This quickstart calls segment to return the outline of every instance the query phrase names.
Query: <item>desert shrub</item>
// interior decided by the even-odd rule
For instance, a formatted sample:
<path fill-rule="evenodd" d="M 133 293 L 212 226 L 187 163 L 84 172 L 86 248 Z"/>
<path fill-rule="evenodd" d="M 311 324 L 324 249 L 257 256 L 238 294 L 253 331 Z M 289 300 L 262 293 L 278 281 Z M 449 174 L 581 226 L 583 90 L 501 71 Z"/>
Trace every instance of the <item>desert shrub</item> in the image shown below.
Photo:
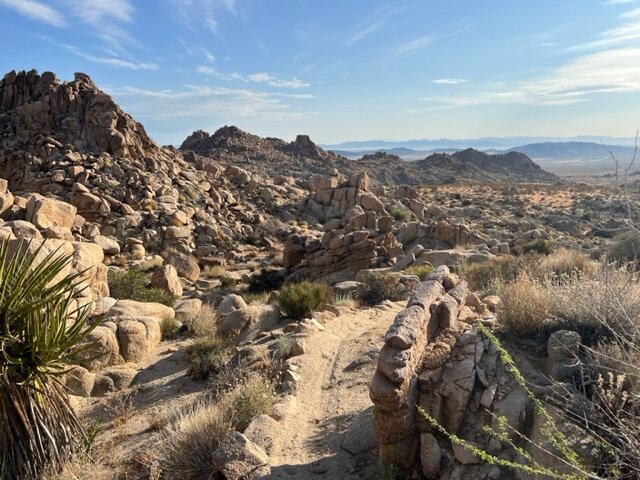
<path fill-rule="evenodd" d="M 394 218 L 395 220 L 400 221 L 406 221 L 410 218 L 410 214 L 408 210 L 398 207 L 394 207 L 396 208 L 391 209 L 390 213 Z"/>
<path fill-rule="evenodd" d="M 270 413 L 274 402 L 273 384 L 260 375 L 253 375 L 243 383 L 230 392 L 231 403 L 231 414 L 234 430 L 243 431 L 249 424 L 252 418 L 257 415 Z"/>
<path fill-rule="evenodd" d="M 401 300 L 407 296 L 406 288 L 402 284 L 398 275 L 391 275 L 375 272 L 369 272 L 364 277 L 357 293 L 358 298 L 363 304 L 371 306 L 379 304 L 387 300 L 396 301 Z"/>
<path fill-rule="evenodd" d="M 226 405 L 221 402 L 213 403 L 207 403 L 203 402 L 181 413 L 177 417 L 164 431 L 161 452 L 161 463 L 163 471 L 171 479 L 197 480 L 210 477 L 212 462 L 212 454 L 218 447 L 223 438 L 233 429 L 231 420 L 226 413 Z"/>
<path fill-rule="evenodd" d="M 270 382 L 262 377 L 255 375 L 210 403 L 201 403 L 181 413 L 164 431 L 161 454 L 161 463 L 163 470 L 173 480 L 197 480 L 203 478 L 213 478 L 212 455 L 226 435 L 232 431 L 243 431 L 254 416 L 270 413 L 274 400 L 273 388 Z"/>
<path fill-rule="evenodd" d="M 584 343 L 592 345 L 600 341 L 608 341 L 619 336 L 627 342 L 635 343 L 640 341 L 640 331 L 638 326 L 640 315 L 640 285 L 632 273 L 618 270 L 607 265 L 602 265 L 598 271 L 591 276 L 569 284 L 550 288 L 553 304 L 554 327 L 574 330 L 581 334 Z"/>
<path fill-rule="evenodd" d="M 237 283 L 238 282 L 234 279 L 230 277 L 225 276 L 221 278 L 220 279 L 220 288 L 224 291 L 232 290 L 232 289 L 236 287 Z"/>
<path fill-rule="evenodd" d="M 294 343 L 291 335 L 287 334 L 277 337 L 272 343 L 273 353 L 275 357 L 280 359 L 284 359 L 288 358 L 291 354 Z"/>
<path fill-rule="evenodd" d="M 263 269 L 257 274 L 252 276 L 249 281 L 248 288 L 249 292 L 255 293 L 268 292 L 280 289 L 286 278 L 286 274 L 282 270 L 268 269 Z"/>
<path fill-rule="evenodd" d="M 430 264 L 423 264 L 421 265 L 411 266 L 404 271 L 409 274 L 418 276 L 419 280 L 424 281 L 429 274 L 433 271 L 433 266 Z"/>
<path fill-rule="evenodd" d="M 281 310 L 288 316 L 294 319 L 301 319 L 309 316 L 315 311 L 321 310 L 327 302 L 331 300 L 332 294 L 331 290 L 325 283 L 304 281 L 297 283 L 291 283 L 282 287 L 279 297 L 279 302 Z"/>
<path fill-rule="evenodd" d="M 266 292 L 254 293 L 246 293 L 242 295 L 247 305 L 264 305 L 268 303 L 270 295 L 270 293 L 265 291 Z"/>
<path fill-rule="evenodd" d="M 70 404 L 67 392 L 59 379 L 77 359 L 87 346 L 80 343 L 96 324 L 87 322 L 90 306 L 73 309 L 74 296 L 81 287 L 81 276 L 77 274 L 59 277 L 71 261 L 71 257 L 62 255 L 56 250 L 47 254 L 44 245 L 32 251 L 29 244 L 21 243 L 10 253 L 7 241 L 0 241 L 0 248 L 0 348 L 0 408 L 2 419 L 0 423 L 0 477 L 7 480 L 39 478 L 48 471 L 58 472 L 84 444 L 85 434 Z"/>
<path fill-rule="evenodd" d="M 162 318 L 160 325 L 162 339 L 172 339 L 176 337 L 181 327 L 181 323 L 175 319 L 168 316 Z"/>
<path fill-rule="evenodd" d="M 155 302 L 170 306 L 174 304 L 175 300 L 169 293 L 157 288 L 151 287 L 149 276 L 145 273 L 136 269 L 130 268 L 121 270 L 109 269 L 108 274 L 108 281 L 110 294 L 113 298 L 120 299 L 125 299 L 143 302 Z"/>
<path fill-rule="evenodd" d="M 554 284 L 564 284 L 582 278 L 591 274 L 595 271 L 596 264 L 590 260 L 588 256 L 576 250 L 561 248 L 541 259 L 534 268 L 536 277 L 542 280 L 549 280 Z"/>
<path fill-rule="evenodd" d="M 502 305 L 499 311 L 498 319 L 501 326 L 505 331 L 518 335 L 528 335 L 537 332 L 548 318 L 552 310 L 553 300 L 545 286 L 534 280 L 527 273 L 522 273 L 504 291 L 502 299 Z"/>
<path fill-rule="evenodd" d="M 229 358 L 229 347 L 227 343 L 215 337 L 203 337 L 195 340 L 188 350 L 194 378 L 207 378 L 217 373 L 227 362 Z"/>
<path fill-rule="evenodd" d="M 486 263 L 475 263 L 462 265 L 461 274 L 468 282 L 471 290 L 479 292 L 483 295 L 494 294 L 500 294 L 507 284 L 515 280 L 520 272 L 526 268 L 525 259 L 513 256 L 499 256 Z"/>
<path fill-rule="evenodd" d="M 339 292 L 334 294 L 334 296 L 332 304 L 336 306 L 344 306 L 356 309 L 358 308 L 359 304 L 358 300 L 354 296 L 353 292 Z"/>
<path fill-rule="evenodd" d="M 549 255 L 552 251 L 552 247 L 549 241 L 541 238 L 535 240 L 523 246 L 523 253 L 535 252 L 544 255 Z"/>
<path fill-rule="evenodd" d="M 186 322 L 189 332 L 198 337 L 212 337 L 218 328 L 219 322 L 219 316 L 213 307 L 209 304 L 205 303 L 198 314 L 189 318 Z"/>
<path fill-rule="evenodd" d="M 621 233 L 615 236 L 609 249 L 609 257 L 612 261 L 621 262 L 632 262 L 637 260 L 640 255 L 640 233 L 634 230 Z"/>

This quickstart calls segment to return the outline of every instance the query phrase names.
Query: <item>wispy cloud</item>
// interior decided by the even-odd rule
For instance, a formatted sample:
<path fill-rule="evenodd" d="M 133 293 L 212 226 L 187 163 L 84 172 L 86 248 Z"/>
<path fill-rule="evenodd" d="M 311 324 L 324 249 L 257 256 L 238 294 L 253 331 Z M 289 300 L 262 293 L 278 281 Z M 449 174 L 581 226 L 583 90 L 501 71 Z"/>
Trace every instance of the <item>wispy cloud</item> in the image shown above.
<path fill-rule="evenodd" d="M 184 86 L 184 90 L 177 92 L 169 90 L 146 90 L 133 87 L 126 87 L 107 90 L 108 92 L 126 104 L 133 113 L 141 117 L 168 118 L 189 118 L 198 117 L 211 118 L 213 111 L 225 122 L 238 118 L 277 121 L 298 120 L 314 116 L 316 112 L 305 109 L 297 108 L 289 104 L 287 100 L 303 100 L 310 97 L 304 97 L 258 91 L 249 89 L 237 89 L 188 84 Z"/>
<path fill-rule="evenodd" d="M 220 35 L 218 18 L 220 11 L 225 11 L 234 15 L 237 15 L 235 0 L 166 0 L 172 12 L 181 23 L 194 32 L 198 31 L 203 27 L 207 30 L 216 35 Z"/>
<path fill-rule="evenodd" d="M 574 51 L 589 50 L 603 48 L 608 48 L 611 46 L 626 43 L 640 39 L 640 8 L 624 11 L 620 16 L 622 20 L 621 24 L 615 27 L 600 33 L 596 39 L 586 42 L 568 47 L 566 51 Z"/>
<path fill-rule="evenodd" d="M 212 63 L 215 61 L 215 57 L 207 48 L 197 45 L 190 44 L 186 42 L 180 38 L 176 39 L 180 43 L 187 55 L 194 57 L 198 56 L 202 56 L 206 59 L 208 63 Z"/>
<path fill-rule="evenodd" d="M 281 78 L 269 73 L 263 72 L 259 72 L 247 75 L 243 75 L 235 72 L 230 73 L 218 72 L 215 68 L 208 66 L 197 66 L 197 72 L 199 73 L 230 81 L 239 81 L 245 83 L 262 83 L 273 87 L 295 89 L 307 87 L 311 85 L 295 77 L 288 79 Z"/>
<path fill-rule="evenodd" d="M 45 4 L 35 0 L 0 0 L 0 5 L 5 6 L 12 9 L 21 15 L 36 21 L 58 27 L 62 27 L 66 25 L 63 15 L 57 10 Z"/>
<path fill-rule="evenodd" d="M 96 63 L 107 65 L 113 67 L 134 70 L 158 70 L 158 65 L 154 63 L 141 62 L 134 60 L 127 60 L 113 56 L 109 57 L 98 56 L 83 51 L 71 45 L 64 45 L 65 48 L 72 53 L 86 60 Z"/>
<path fill-rule="evenodd" d="M 468 29 L 473 25 L 471 22 L 464 20 L 460 20 L 439 30 L 439 31 L 428 34 L 403 42 L 387 51 L 387 58 L 405 54 L 409 54 L 422 49 L 436 42 L 459 35 Z"/>
<path fill-rule="evenodd" d="M 435 79 L 431 82 L 435 84 L 452 85 L 457 85 L 459 84 L 468 82 L 468 80 L 466 79 L 454 78 L 443 78 L 439 79 Z"/>
<path fill-rule="evenodd" d="M 346 45 L 352 45 L 377 32 L 383 29 L 397 26 L 407 21 L 410 17 L 404 15 L 410 6 L 409 4 L 394 5 L 393 4 L 380 7 L 374 11 L 354 28 L 349 34 L 345 42 Z"/>
<path fill-rule="evenodd" d="M 545 106 L 546 105 L 566 105 L 587 101 L 592 94 L 640 92 L 640 48 L 623 48 L 603 51 L 581 56 L 537 79 L 521 83 L 499 91 L 482 91 L 469 94 L 465 96 L 426 98 L 421 99 L 438 108 L 462 107 L 486 104 L 515 103 Z"/>
<path fill-rule="evenodd" d="M 635 3 L 636 0 L 608 0 L 603 3 L 606 5 L 613 5 L 626 4 Z"/>
<path fill-rule="evenodd" d="M 433 35 L 425 35 L 401 44 L 395 47 L 391 52 L 396 55 L 400 55 L 413 52 L 413 51 L 421 49 L 431 44 L 437 40 L 437 36 Z"/>

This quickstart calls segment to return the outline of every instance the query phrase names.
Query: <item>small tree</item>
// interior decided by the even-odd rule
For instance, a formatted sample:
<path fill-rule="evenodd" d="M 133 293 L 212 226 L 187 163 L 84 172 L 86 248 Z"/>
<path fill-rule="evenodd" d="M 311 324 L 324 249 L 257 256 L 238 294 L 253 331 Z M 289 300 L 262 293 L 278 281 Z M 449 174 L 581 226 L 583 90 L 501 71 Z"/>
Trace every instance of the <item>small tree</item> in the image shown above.
<path fill-rule="evenodd" d="M 74 362 L 78 354 L 86 348 L 79 343 L 96 326 L 86 323 L 89 312 L 88 306 L 75 307 L 74 295 L 78 293 L 82 272 L 60 278 L 71 259 L 54 251 L 46 255 L 43 245 L 33 250 L 30 243 L 22 242 L 17 244 L 2 240 L 0 244 L 0 417 L 0 449 L 1 453 L 0 478 L 7 480 L 29 480 L 38 478 L 48 468 L 59 469 L 84 442 L 84 431 L 70 405 L 68 396 L 59 379 Z"/>

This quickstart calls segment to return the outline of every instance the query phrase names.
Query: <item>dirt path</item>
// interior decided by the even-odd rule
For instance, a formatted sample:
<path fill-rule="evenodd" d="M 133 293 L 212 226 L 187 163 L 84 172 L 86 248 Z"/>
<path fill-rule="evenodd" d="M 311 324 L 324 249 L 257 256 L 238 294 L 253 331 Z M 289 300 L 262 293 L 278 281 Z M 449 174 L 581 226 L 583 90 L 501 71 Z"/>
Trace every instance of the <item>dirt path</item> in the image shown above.
<path fill-rule="evenodd" d="M 280 422 L 271 459 L 272 472 L 268 479 L 308 479 L 312 478 L 343 479 L 373 479 L 378 477 L 377 460 L 374 454 L 375 447 L 371 422 L 371 402 L 369 398 L 369 387 L 375 368 L 377 354 L 382 345 L 383 336 L 397 312 L 403 308 L 404 301 L 374 308 L 348 312 L 328 322 L 325 331 L 310 336 L 307 340 L 306 352 L 298 360 L 299 368 L 296 372 L 300 377 L 297 391 L 289 400 L 284 414 Z"/>

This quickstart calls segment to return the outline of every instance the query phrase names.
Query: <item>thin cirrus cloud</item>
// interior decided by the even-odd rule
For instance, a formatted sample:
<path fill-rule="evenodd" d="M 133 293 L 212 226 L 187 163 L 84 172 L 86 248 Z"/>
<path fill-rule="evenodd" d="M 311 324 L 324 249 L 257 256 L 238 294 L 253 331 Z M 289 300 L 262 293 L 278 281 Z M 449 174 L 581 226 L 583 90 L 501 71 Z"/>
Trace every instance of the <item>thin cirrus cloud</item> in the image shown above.
<path fill-rule="evenodd" d="M 236 15 L 236 4 L 235 0 L 166 0 L 168 6 L 176 19 L 191 31 L 196 32 L 202 27 L 216 35 L 220 35 L 219 26 L 219 12 L 227 12 Z"/>
<path fill-rule="evenodd" d="M 220 72 L 209 66 L 198 66 L 197 69 L 198 73 L 218 78 L 229 81 L 239 81 L 245 83 L 262 83 L 273 87 L 295 89 L 308 87 L 311 85 L 295 77 L 288 79 L 280 78 L 269 73 L 263 72 L 253 73 L 255 74 L 244 75 L 237 73 L 228 73 Z"/>
<path fill-rule="evenodd" d="M 316 112 L 305 109 L 296 108 L 289 104 L 288 100 L 303 100 L 309 97 L 266 92 L 249 89 L 238 89 L 186 84 L 183 91 L 176 92 L 168 90 L 153 91 L 130 87 L 108 90 L 110 94 L 116 97 L 124 103 L 136 114 L 141 117 L 149 116 L 168 119 L 202 117 L 210 119 L 214 111 L 221 119 L 246 118 L 279 121 L 299 120 L 316 115 Z M 162 102 L 157 101 L 162 98 Z"/>
<path fill-rule="evenodd" d="M 587 101 L 592 94 L 640 92 L 640 48 L 621 48 L 597 52 L 575 58 L 564 65 L 552 70 L 546 75 L 532 81 L 520 83 L 512 87 L 497 91 L 483 91 L 465 96 L 426 98 L 422 99 L 436 109 L 462 107 L 486 104 L 516 103 L 542 106 L 555 105 L 568 105 Z"/>
<path fill-rule="evenodd" d="M 58 27 L 63 27 L 67 25 L 62 14 L 57 10 L 45 4 L 35 0 L 0 0 L 0 5 L 10 8 L 19 14 L 32 20 Z"/>
<path fill-rule="evenodd" d="M 439 78 L 441 79 L 436 79 L 432 80 L 432 83 L 436 84 L 447 85 L 456 85 L 468 82 L 468 80 L 467 79 L 455 78 Z"/>
<path fill-rule="evenodd" d="M 400 5 L 390 5 L 384 6 L 376 10 L 361 22 L 354 27 L 353 31 L 349 33 L 345 41 L 345 45 L 349 46 L 359 42 L 364 39 L 376 33 L 381 30 L 397 26 L 407 21 L 410 17 L 405 15 L 409 9 L 410 4 L 402 4 Z"/>
<path fill-rule="evenodd" d="M 154 63 L 140 62 L 133 59 L 124 59 L 113 56 L 107 57 L 94 55 L 83 51 L 71 45 L 63 45 L 68 51 L 91 62 L 110 66 L 115 68 L 119 68 L 133 70 L 158 70 L 158 65 Z"/>
<path fill-rule="evenodd" d="M 590 41 L 568 47 L 566 51 L 576 51 L 603 48 L 607 48 L 614 45 L 636 41 L 640 38 L 640 7 L 625 11 L 618 16 L 622 20 L 621 24 L 600 33 L 597 38 Z"/>

